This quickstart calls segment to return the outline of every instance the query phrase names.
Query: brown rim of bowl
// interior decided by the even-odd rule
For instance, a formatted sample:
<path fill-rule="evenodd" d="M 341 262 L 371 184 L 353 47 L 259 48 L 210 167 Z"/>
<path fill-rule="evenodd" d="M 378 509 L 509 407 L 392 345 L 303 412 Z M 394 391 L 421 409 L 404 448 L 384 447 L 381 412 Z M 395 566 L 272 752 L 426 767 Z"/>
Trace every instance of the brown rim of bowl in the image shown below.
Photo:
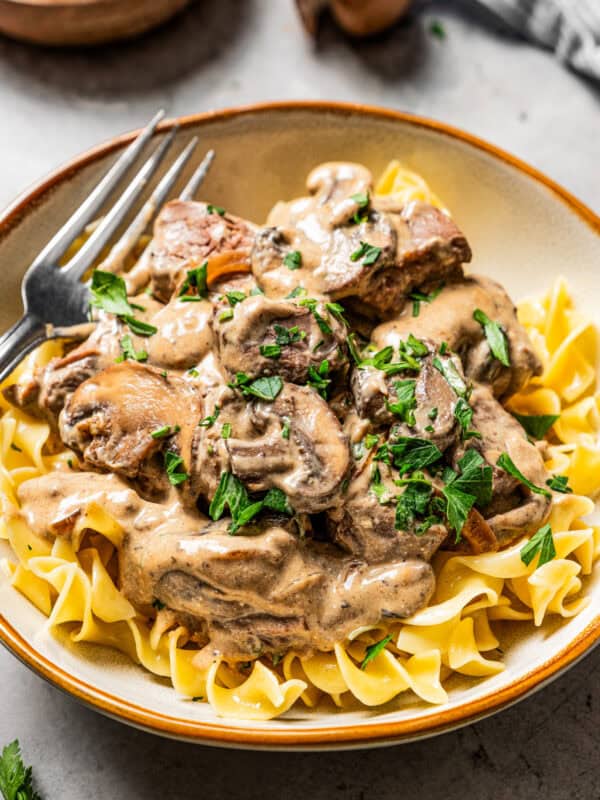
<path fill-rule="evenodd" d="M 98 689 L 71 675 L 38 652 L 0 614 L 0 641 L 26 665 L 55 686 L 106 715 L 154 733 L 200 743 L 239 747 L 312 749 L 390 744 L 438 734 L 475 721 L 517 702 L 544 685 L 585 655 L 600 639 L 600 613 L 572 642 L 543 664 L 493 694 L 418 718 L 387 722 L 351 725 L 343 728 L 333 726 L 297 729 L 283 726 L 259 730 L 231 725 L 225 720 L 220 724 L 178 718 L 151 711 Z M 212 121 L 254 114 L 302 110 L 315 113 L 333 113 L 342 116 L 360 115 L 400 122 L 439 133 L 461 141 L 524 173 L 548 189 L 600 236 L 600 217 L 561 186 L 528 164 L 479 138 L 446 124 L 402 112 L 364 105 L 322 101 L 265 103 L 197 114 L 162 122 L 160 130 L 170 129 L 176 122 L 183 128 Z M 20 195 L 5 211 L 0 219 L 0 241 L 25 214 L 59 183 L 86 165 L 127 144 L 137 132 L 130 132 L 91 149 L 61 167 Z"/>

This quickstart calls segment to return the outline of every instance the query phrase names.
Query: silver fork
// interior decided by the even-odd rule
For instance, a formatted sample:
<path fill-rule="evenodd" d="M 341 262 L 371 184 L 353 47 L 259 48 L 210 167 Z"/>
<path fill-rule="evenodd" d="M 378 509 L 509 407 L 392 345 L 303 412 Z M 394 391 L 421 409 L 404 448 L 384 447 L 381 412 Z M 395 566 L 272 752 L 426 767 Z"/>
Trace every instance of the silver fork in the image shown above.
<path fill-rule="evenodd" d="M 74 240 L 96 216 L 153 135 L 165 112 L 159 111 L 107 172 L 92 192 L 37 256 L 24 275 L 21 290 L 25 315 L 0 337 L 0 382 L 6 378 L 24 356 L 47 339 L 78 337 L 77 327 L 88 321 L 89 299 L 89 283 L 83 283 L 81 279 L 107 245 L 138 199 L 163 160 L 177 132 L 175 127 L 164 137 L 84 244 L 62 268 L 58 266 L 60 258 Z M 197 138 L 193 138 L 178 156 L 103 263 L 102 268 L 117 272 L 147 226 L 159 211 L 197 145 Z M 210 149 L 180 195 L 181 199 L 191 199 L 207 173 L 215 153 Z"/>

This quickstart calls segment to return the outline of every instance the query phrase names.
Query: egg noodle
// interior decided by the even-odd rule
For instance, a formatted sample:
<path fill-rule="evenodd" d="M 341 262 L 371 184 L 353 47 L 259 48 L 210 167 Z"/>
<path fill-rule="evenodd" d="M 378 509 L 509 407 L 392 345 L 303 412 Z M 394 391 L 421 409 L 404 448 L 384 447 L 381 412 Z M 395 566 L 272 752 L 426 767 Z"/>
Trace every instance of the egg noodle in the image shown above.
<path fill-rule="evenodd" d="M 547 435 L 546 466 L 551 473 L 566 475 L 574 493 L 554 495 L 550 521 L 557 556 L 537 569 L 538 555 L 527 567 L 520 558 L 523 540 L 500 552 L 478 555 L 439 553 L 433 560 L 437 587 L 429 605 L 405 621 L 387 627 L 359 629 L 349 641 L 337 643 L 334 651 L 305 657 L 289 652 L 277 664 L 259 659 L 238 669 L 219 660 L 204 668 L 196 664 L 198 650 L 186 646 L 190 637 L 167 609 L 158 611 L 154 621 L 142 617 L 118 590 L 114 555 L 124 533 L 118 523 L 92 502 L 79 518 L 72 538 L 40 539 L 19 515 L 16 489 L 22 482 L 53 470 L 68 469 L 72 454 L 67 450 L 51 454 L 46 446 L 50 432 L 49 425 L 17 409 L 0 396 L 0 489 L 3 514 L 0 524 L 0 537 L 8 540 L 18 561 L 5 563 L 13 585 L 46 616 L 48 629 L 65 628 L 73 641 L 98 643 L 118 648 L 155 675 L 169 678 L 180 697 L 208 701 L 219 716 L 263 720 L 281 715 L 298 701 L 313 708 L 327 695 L 340 708 L 357 702 L 376 707 L 409 690 L 427 703 L 441 704 L 449 700 L 443 682 L 452 672 L 480 678 L 503 671 L 494 623 L 507 619 L 540 626 L 548 614 L 571 618 L 589 603 L 582 593 L 582 576 L 589 575 L 600 552 L 600 528 L 582 521 L 595 508 L 591 498 L 600 490 L 600 395 L 597 391 L 597 337 L 595 327 L 573 307 L 566 282 L 561 277 L 542 299 L 522 301 L 517 312 L 542 360 L 545 371 L 510 401 L 509 409 L 524 414 L 561 415 Z M 378 194 L 394 194 L 404 203 L 419 199 L 444 208 L 421 177 L 392 161 L 375 187 Z M 20 380 L 61 352 L 60 345 L 50 341 L 26 358 L 9 380 Z M 384 642 L 364 666 L 368 645 Z"/>

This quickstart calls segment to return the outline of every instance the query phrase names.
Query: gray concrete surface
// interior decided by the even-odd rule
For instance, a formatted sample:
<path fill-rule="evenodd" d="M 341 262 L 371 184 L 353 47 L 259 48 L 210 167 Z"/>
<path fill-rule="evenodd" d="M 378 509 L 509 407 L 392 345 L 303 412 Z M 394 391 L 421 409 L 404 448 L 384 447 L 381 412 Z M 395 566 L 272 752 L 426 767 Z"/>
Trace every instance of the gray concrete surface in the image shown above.
<path fill-rule="evenodd" d="M 297 98 L 341 99 L 386 105 L 426 114 L 466 128 L 519 155 L 560 181 L 595 209 L 600 211 L 600 88 L 563 70 L 549 55 L 508 37 L 457 3 L 427 3 L 421 16 L 372 41 L 355 44 L 327 25 L 316 48 L 304 37 L 289 0 L 203 0 L 170 26 L 135 43 L 88 52 L 50 52 L 0 40 L 0 205 L 69 156 L 119 131 L 141 124 L 159 104 L 174 114 L 268 99 Z M 384 750 L 334 754 L 276 754 L 223 751 L 178 744 L 125 728 L 85 709 L 45 684 L 2 650 L 0 654 L 0 744 L 19 736 L 45 800 L 194 798 L 350 798 L 363 800 L 419 797 L 450 800 L 461 798 L 588 800 L 599 798 L 600 650 L 540 694 L 494 718 L 437 739 Z M 431 18 L 442 19 L 448 36 L 442 42 L 428 33 Z"/>

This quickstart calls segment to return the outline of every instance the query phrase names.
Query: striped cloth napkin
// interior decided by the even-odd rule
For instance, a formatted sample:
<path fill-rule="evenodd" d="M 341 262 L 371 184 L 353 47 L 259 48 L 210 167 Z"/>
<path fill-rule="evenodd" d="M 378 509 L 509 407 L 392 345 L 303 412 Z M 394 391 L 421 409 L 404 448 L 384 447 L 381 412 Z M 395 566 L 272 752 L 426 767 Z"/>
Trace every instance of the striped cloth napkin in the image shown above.
<path fill-rule="evenodd" d="M 600 0 L 475 0 L 473 1 L 500 19 L 516 32 L 554 51 L 558 58 L 576 70 L 593 78 L 600 79 Z"/>

